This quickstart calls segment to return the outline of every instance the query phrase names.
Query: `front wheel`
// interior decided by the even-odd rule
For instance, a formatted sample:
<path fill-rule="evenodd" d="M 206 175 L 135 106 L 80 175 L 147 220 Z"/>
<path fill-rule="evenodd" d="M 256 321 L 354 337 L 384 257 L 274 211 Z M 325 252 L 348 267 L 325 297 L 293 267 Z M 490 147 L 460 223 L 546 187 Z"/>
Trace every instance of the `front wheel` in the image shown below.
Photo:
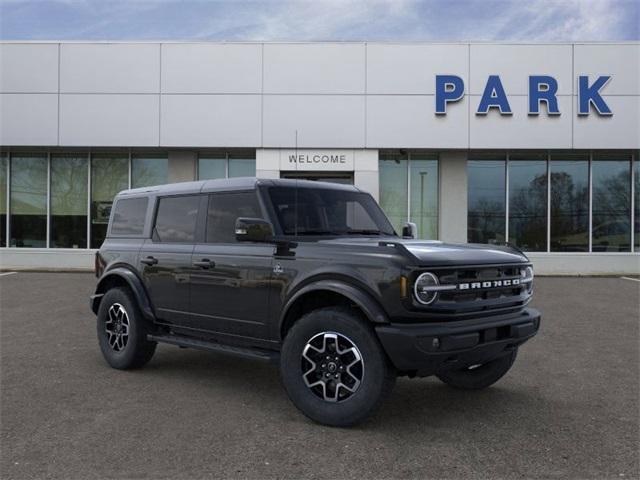
<path fill-rule="evenodd" d="M 511 368 L 517 356 L 517 347 L 512 352 L 483 364 L 471 366 L 463 369 L 444 372 L 436 375 L 444 383 L 455 388 L 467 390 L 478 390 L 487 388 L 495 383 L 505 375 Z"/>
<path fill-rule="evenodd" d="M 359 423 L 372 414 L 391 391 L 395 383 L 396 374 L 370 325 L 353 311 L 345 308 L 332 307 L 312 311 L 295 323 L 285 338 L 281 353 L 281 377 L 287 394 L 296 407 L 312 420 L 327 425 L 344 427 Z"/>

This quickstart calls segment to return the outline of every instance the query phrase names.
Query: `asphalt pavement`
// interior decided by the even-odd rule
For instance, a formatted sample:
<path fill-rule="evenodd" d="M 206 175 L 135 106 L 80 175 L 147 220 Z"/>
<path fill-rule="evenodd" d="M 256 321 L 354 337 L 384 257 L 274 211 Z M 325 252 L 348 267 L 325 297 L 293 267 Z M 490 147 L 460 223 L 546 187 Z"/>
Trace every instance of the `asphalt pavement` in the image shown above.
<path fill-rule="evenodd" d="M 126 372 L 110 369 L 101 357 L 95 335 L 95 318 L 88 308 L 88 298 L 96 281 L 91 274 L 21 273 L 0 276 L 0 475 L 4 479 L 42 478 L 77 479 L 110 478 L 166 478 L 189 479 L 212 478 L 616 478 L 639 478 L 640 282 L 616 278 L 537 278 L 534 305 L 544 314 L 541 333 L 522 348 L 513 368 L 497 385 L 482 392 L 466 393 L 449 388 L 434 378 L 399 380 L 391 397 L 372 419 L 349 430 L 324 427 L 309 421 L 289 403 L 274 366 L 222 355 L 161 345 L 152 361 L 142 370 Z"/>

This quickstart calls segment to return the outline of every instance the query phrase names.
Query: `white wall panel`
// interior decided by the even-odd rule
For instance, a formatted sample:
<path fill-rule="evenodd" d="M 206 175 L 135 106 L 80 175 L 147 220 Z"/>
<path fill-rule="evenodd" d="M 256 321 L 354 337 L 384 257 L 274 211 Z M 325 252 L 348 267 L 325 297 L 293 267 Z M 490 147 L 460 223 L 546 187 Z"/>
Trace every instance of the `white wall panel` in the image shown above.
<path fill-rule="evenodd" d="M 367 44 L 367 94 L 435 94 L 435 76 L 439 74 L 457 75 L 465 81 L 465 90 L 468 89 L 468 46 L 464 44 L 447 45 L 443 44 L 430 45 L 424 44 L 405 45 L 387 44 Z"/>
<path fill-rule="evenodd" d="M 162 91 L 167 93 L 261 93 L 262 63 L 262 45 L 258 44 L 162 44 Z"/>
<path fill-rule="evenodd" d="M 261 99 L 259 95 L 162 95 L 161 145 L 170 146 L 183 146 L 204 147 L 208 146 L 225 147 L 254 147 L 260 145 L 261 129 Z"/>
<path fill-rule="evenodd" d="M 635 149 L 640 148 L 640 96 L 602 96 L 614 114 L 610 116 L 600 116 L 593 112 L 587 117 L 576 117 L 574 124 L 574 148 L 598 148 Z"/>
<path fill-rule="evenodd" d="M 58 44 L 0 44 L 0 93 L 58 93 Z"/>
<path fill-rule="evenodd" d="M 364 44 L 345 44 L 264 44 L 264 93 L 292 93 L 339 94 L 364 93 L 365 81 L 365 57 Z"/>
<path fill-rule="evenodd" d="M 57 94 L 0 94 L 0 145 L 22 145 L 26 146 L 45 145 L 57 145 L 57 127 L 58 117 Z"/>
<path fill-rule="evenodd" d="M 600 92 L 609 95 L 618 94 L 629 95 L 627 94 L 640 95 L 640 44 L 601 45 L 593 44 L 576 44 L 574 54 L 574 66 L 576 86 L 578 75 L 592 75 L 591 83 L 599 75 L 613 75 L 611 80 Z"/>
<path fill-rule="evenodd" d="M 364 96 L 356 96 L 342 95 L 338 96 L 322 95 L 309 96 L 301 95 L 266 95 L 263 101 L 263 146 L 268 147 L 295 147 L 295 131 L 298 130 L 298 146 L 313 148 L 327 147 L 340 148 L 345 147 L 360 148 L 364 147 Z"/>
<path fill-rule="evenodd" d="M 412 96 L 386 95 L 384 96 L 369 96 L 367 100 L 367 148 L 468 148 L 468 127 L 467 102 L 466 98 L 448 106 L 447 116 L 435 116 L 435 96 Z"/>
<path fill-rule="evenodd" d="M 572 94 L 572 45 L 517 45 L 471 44 L 470 61 L 471 76 L 470 93 L 482 95 L 489 75 L 499 75 L 503 86 L 507 95 L 528 94 L 528 76 L 533 75 L 550 75 L 558 81 L 558 95 Z"/>
<path fill-rule="evenodd" d="M 488 115 L 478 116 L 474 114 L 480 100 L 480 96 L 471 96 L 470 148 L 513 148 L 534 149 L 571 148 L 572 110 L 571 102 L 573 97 L 569 96 L 558 97 L 558 105 L 562 114 L 558 116 L 548 116 L 544 113 L 537 116 L 528 116 L 528 98 L 524 96 L 509 97 L 509 102 L 514 115 L 508 116 L 502 116 L 496 111 L 491 111 Z"/>
<path fill-rule="evenodd" d="M 83 146 L 157 146 L 159 142 L 159 101 L 157 95 L 90 95 L 62 94 L 60 98 L 60 145 Z"/>
<path fill-rule="evenodd" d="M 60 58 L 60 89 L 62 93 L 159 93 L 160 79 L 160 44 L 79 44 L 71 43 L 61 45 Z"/>

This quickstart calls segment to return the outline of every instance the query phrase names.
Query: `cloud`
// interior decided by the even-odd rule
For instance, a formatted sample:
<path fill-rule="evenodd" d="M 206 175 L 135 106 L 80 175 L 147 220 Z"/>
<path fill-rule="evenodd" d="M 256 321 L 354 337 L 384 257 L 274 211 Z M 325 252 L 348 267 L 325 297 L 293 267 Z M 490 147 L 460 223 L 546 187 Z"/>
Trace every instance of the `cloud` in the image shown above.
<path fill-rule="evenodd" d="M 218 0 L 107 0 L 0 0 L 0 38 L 7 39 L 163 40 L 332 41 L 356 40 L 405 41 L 463 41 L 484 40 L 507 41 L 558 41 L 639 40 L 640 4 L 637 0 L 304 0 L 269 1 L 265 0 L 238 1 Z"/>

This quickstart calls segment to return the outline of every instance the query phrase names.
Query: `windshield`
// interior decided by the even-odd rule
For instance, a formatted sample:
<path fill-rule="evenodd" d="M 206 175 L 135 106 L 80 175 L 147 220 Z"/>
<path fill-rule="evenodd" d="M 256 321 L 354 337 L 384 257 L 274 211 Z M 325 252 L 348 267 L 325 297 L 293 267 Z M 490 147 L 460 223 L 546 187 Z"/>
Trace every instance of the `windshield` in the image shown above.
<path fill-rule="evenodd" d="M 384 235 L 395 235 L 393 228 L 384 214 L 373 198 L 368 194 L 359 192 L 318 188 L 271 187 L 269 191 L 270 198 L 277 216 L 283 235 L 365 235 L 369 236 Z"/>

